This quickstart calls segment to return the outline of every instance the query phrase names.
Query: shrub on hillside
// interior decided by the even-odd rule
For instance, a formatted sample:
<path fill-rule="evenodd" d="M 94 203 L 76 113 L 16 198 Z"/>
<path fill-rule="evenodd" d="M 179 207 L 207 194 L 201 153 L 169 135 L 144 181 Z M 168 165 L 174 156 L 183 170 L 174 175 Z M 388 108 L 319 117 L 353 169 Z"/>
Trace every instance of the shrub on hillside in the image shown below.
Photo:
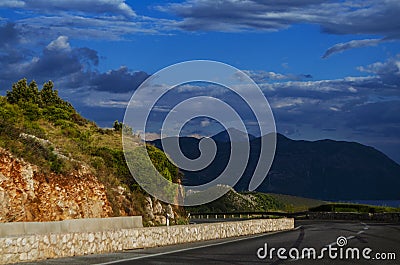
<path fill-rule="evenodd" d="M 35 121 L 42 117 L 44 117 L 53 123 L 59 120 L 70 120 L 76 122 L 80 125 L 84 125 L 88 122 L 79 115 L 70 103 L 63 100 L 58 96 L 58 91 L 54 89 L 54 84 L 51 80 L 44 84 L 40 91 L 35 81 L 31 81 L 28 85 L 27 79 L 24 78 L 13 84 L 11 90 L 7 91 L 6 98 L 7 102 L 11 104 L 17 105 L 22 109 L 25 116 L 30 120 Z"/>

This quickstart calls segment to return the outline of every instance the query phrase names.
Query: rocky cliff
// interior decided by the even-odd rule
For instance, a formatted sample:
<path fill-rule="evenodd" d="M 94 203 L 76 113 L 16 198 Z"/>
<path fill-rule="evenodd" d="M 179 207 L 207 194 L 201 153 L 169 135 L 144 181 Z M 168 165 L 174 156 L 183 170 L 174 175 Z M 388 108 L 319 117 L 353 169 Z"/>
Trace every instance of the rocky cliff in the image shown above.
<path fill-rule="evenodd" d="M 150 197 L 136 182 L 132 175 L 146 176 L 147 170 L 141 165 L 141 161 L 145 161 L 146 156 L 138 157 L 138 165 L 134 167 L 133 172 L 127 166 L 122 144 L 122 128 L 130 129 L 117 121 L 112 129 L 100 128 L 94 123 L 81 116 L 70 103 L 59 97 L 51 82 L 45 83 L 41 90 L 34 81 L 28 83 L 26 79 L 22 79 L 13 85 L 5 97 L 0 96 L 0 222 L 35 221 L 51 221 L 78 218 L 142 215 L 145 225 L 156 225 L 164 223 L 167 212 L 177 222 L 185 222 L 185 212 L 183 208 L 169 206 Z M 165 154 L 156 148 L 149 146 L 147 151 L 154 165 L 165 178 L 171 181 L 178 182 L 182 176 L 177 168 L 170 162 Z M 128 137 L 133 146 L 144 145 L 139 137 L 133 134 Z"/>
<path fill-rule="evenodd" d="M 0 147 L 0 222 L 31 221 L 54 221 L 67 219 L 80 218 L 107 217 L 112 215 L 112 209 L 106 195 L 105 189 L 103 184 L 83 166 L 66 175 L 51 173 L 46 174 L 42 173 L 36 166 L 15 157 L 10 153 Z"/>

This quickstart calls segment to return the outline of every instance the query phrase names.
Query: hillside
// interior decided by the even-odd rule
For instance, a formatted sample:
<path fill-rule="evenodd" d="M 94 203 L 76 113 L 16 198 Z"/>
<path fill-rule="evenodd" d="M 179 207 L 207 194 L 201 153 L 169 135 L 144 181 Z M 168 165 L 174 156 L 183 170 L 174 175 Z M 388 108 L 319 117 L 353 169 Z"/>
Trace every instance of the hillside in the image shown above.
<path fill-rule="evenodd" d="M 237 192 L 233 189 L 231 189 L 223 196 L 212 202 L 202 205 L 190 207 L 186 207 L 186 210 L 192 213 L 211 213 L 244 212 L 273 212 L 277 211 L 284 212 L 300 212 L 309 210 L 311 208 L 317 207 L 325 204 L 326 202 L 318 200 L 304 198 L 300 197 L 285 195 L 256 192 Z"/>
<path fill-rule="evenodd" d="M 358 143 L 327 140 L 313 141 L 298 141 L 292 140 L 278 133 L 277 140 L 277 149 L 273 164 L 268 176 L 256 191 L 267 193 L 287 194 L 302 197 L 326 200 L 393 200 L 400 199 L 400 193 L 397 189 L 400 185 L 400 166 L 378 150 Z M 206 183 L 218 176 L 224 169 L 229 159 L 230 149 L 230 142 L 217 140 L 222 138 L 218 136 L 216 141 L 218 150 L 214 161 L 206 168 L 197 172 L 182 171 L 185 176 L 183 183 L 187 185 L 196 185 Z M 246 191 L 251 177 L 256 165 L 260 148 L 260 138 L 256 138 L 251 141 L 250 159 L 242 178 L 234 188 L 238 191 Z M 186 137 L 181 139 L 180 145 L 184 154 L 191 158 L 195 158 L 199 156 L 198 144 L 200 139 Z M 152 142 L 156 147 L 161 148 L 160 139 Z"/>
<path fill-rule="evenodd" d="M 119 122 L 114 123 L 114 129 L 103 129 L 82 117 L 70 104 L 59 97 L 52 82 L 45 83 L 40 90 L 34 81 L 28 83 L 25 78 L 15 83 L 5 97 L 0 97 L 0 177 L 0 198 L 3 216 L 0 216 L 0 222 L 9 221 L 36 221 L 91 217 L 143 215 L 146 223 L 150 224 L 163 223 L 166 211 L 172 212 L 178 220 L 183 209 L 163 204 L 146 194 L 133 179 L 126 164 L 122 148 L 121 130 L 132 130 Z M 148 151 L 152 160 L 170 180 L 178 181 L 180 177 L 178 170 L 167 158 L 163 152 L 149 145 Z M 105 206 L 104 211 L 96 211 L 85 214 L 83 208 L 87 209 L 96 204 Z M 138 146 L 143 144 L 138 136 L 132 135 L 128 140 Z M 137 170 L 138 175 L 141 170 L 139 166 Z M 93 195 L 97 189 L 98 196 Z M 15 166 L 9 167 L 10 163 Z"/>
<path fill-rule="evenodd" d="M 400 183 L 400 166 L 381 152 L 371 147 L 353 142 L 327 140 L 313 141 L 294 141 L 279 134 L 277 145 L 277 152 L 268 179 L 262 183 L 258 190 L 267 190 L 274 193 L 280 193 L 326 200 L 357 199 L 381 200 L 400 199 L 400 193 L 397 188 Z M 246 184 L 246 180 L 239 184 L 239 189 L 243 189 Z M 257 140 L 251 144 L 258 145 Z"/>
<path fill-rule="evenodd" d="M 225 195 L 214 201 L 203 205 L 187 207 L 187 211 L 194 213 L 216 213 L 239 212 L 276 211 L 286 211 L 286 204 L 283 203 L 270 195 L 261 193 L 239 193 L 232 189 L 225 194 Z"/>

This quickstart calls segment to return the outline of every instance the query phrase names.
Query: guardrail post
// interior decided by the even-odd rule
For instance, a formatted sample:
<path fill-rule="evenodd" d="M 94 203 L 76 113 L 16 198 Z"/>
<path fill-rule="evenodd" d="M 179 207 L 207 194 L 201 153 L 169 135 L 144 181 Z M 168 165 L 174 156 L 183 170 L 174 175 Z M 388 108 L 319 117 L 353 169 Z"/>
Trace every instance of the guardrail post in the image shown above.
<path fill-rule="evenodd" d="M 166 216 L 166 226 L 169 226 L 170 224 L 170 214 L 167 213 Z"/>

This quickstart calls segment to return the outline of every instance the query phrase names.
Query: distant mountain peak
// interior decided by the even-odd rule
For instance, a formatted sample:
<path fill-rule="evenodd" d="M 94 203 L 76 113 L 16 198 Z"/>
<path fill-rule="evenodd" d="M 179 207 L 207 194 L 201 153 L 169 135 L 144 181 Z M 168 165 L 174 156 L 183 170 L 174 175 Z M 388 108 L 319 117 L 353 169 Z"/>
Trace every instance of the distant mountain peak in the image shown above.
<path fill-rule="evenodd" d="M 229 128 L 226 130 L 224 130 L 215 135 L 211 137 L 214 140 L 218 142 L 242 142 L 251 141 L 255 139 L 256 139 L 256 137 L 250 134 L 248 134 L 242 131 L 235 128 Z M 247 141 L 246 136 L 246 134 L 248 139 Z"/>

